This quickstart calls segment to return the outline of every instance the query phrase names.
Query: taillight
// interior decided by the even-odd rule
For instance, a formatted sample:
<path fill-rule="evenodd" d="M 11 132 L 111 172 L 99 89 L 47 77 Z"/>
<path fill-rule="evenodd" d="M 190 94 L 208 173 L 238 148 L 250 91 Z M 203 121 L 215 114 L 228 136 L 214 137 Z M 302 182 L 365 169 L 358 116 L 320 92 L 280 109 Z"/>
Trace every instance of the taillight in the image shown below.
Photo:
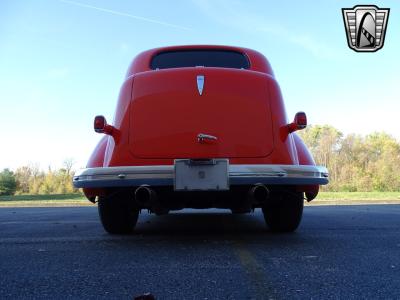
<path fill-rule="evenodd" d="M 287 125 L 287 126 L 289 133 L 306 128 L 307 124 L 307 118 L 305 113 L 303 112 L 298 112 L 296 114 L 293 122 Z"/>
<path fill-rule="evenodd" d="M 296 124 L 298 129 L 302 129 L 306 128 L 307 124 L 307 118 L 305 113 L 303 112 L 298 112 L 295 116 L 294 123 Z"/>
<path fill-rule="evenodd" d="M 104 116 L 99 115 L 95 117 L 94 122 L 94 128 L 95 132 L 100 133 L 104 133 L 105 125 L 106 127 L 107 123 L 106 120 Z"/>

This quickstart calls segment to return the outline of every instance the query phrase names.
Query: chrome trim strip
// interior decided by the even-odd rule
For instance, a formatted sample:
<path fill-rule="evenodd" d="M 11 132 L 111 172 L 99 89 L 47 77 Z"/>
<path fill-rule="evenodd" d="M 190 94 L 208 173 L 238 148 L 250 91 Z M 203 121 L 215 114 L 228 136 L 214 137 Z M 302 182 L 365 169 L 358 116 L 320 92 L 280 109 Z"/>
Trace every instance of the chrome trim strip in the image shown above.
<path fill-rule="evenodd" d="M 174 175 L 174 165 L 157 165 L 155 166 L 139 166 L 117 167 L 95 168 L 89 168 L 78 171 L 73 178 L 74 188 L 116 187 L 131 186 L 137 186 L 142 184 L 146 184 L 158 186 L 173 185 Z M 231 185 L 243 185 L 259 183 L 270 184 L 293 185 L 301 185 L 314 184 L 323 185 L 328 183 L 329 174 L 326 168 L 321 166 L 293 165 L 273 165 L 269 164 L 257 165 L 235 165 L 229 164 L 229 179 Z"/>

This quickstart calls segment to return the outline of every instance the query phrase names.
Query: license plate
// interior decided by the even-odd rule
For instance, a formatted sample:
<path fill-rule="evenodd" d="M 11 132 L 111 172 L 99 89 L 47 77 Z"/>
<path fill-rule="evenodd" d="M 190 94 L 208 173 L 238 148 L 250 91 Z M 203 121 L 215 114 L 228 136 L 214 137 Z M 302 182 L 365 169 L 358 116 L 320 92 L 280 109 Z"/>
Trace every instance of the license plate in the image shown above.
<path fill-rule="evenodd" d="M 175 160 L 174 167 L 175 176 L 174 187 L 176 191 L 189 191 L 196 190 L 200 191 L 219 190 L 229 190 L 228 159 L 193 160 L 187 159 L 179 159 Z"/>

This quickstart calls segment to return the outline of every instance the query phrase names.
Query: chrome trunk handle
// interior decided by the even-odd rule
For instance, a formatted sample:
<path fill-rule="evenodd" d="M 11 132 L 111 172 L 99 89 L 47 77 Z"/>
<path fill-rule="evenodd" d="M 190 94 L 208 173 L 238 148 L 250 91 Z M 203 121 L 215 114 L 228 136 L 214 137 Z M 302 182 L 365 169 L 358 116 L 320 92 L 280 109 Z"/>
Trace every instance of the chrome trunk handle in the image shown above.
<path fill-rule="evenodd" d="M 200 133 L 197 136 L 198 143 L 199 141 L 200 143 L 205 141 L 206 140 L 216 141 L 217 139 L 217 137 L 211 135 Z"/>

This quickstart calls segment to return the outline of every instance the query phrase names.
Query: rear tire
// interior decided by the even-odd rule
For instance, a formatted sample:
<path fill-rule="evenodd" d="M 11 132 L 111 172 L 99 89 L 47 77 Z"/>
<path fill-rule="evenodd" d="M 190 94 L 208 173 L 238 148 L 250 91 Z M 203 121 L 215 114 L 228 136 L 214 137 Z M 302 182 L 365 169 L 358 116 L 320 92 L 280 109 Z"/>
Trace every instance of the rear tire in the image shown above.
<path fill-rule="evenodd" d="M 304 202 L 303 193 L 299 192 L 285 192 L 274 196 L 270 199 L 267 202 L 262 209 L 264 216 L 265 221 L 271 231 L 276 232 L 291 232 L 295 231 L 298 227 L 302 218 Z"/>
<path fill-rule="evenodd" d="M 132 233 L 138 220 L 139 210 L 134 203 L 133 195 L 129 193 L 116 192 L 106 196 L 99 196 L 98 201 L 98 209 L 101 222 L 104 228 L 108 233 L 113 234 L 125 234 Z"/>

